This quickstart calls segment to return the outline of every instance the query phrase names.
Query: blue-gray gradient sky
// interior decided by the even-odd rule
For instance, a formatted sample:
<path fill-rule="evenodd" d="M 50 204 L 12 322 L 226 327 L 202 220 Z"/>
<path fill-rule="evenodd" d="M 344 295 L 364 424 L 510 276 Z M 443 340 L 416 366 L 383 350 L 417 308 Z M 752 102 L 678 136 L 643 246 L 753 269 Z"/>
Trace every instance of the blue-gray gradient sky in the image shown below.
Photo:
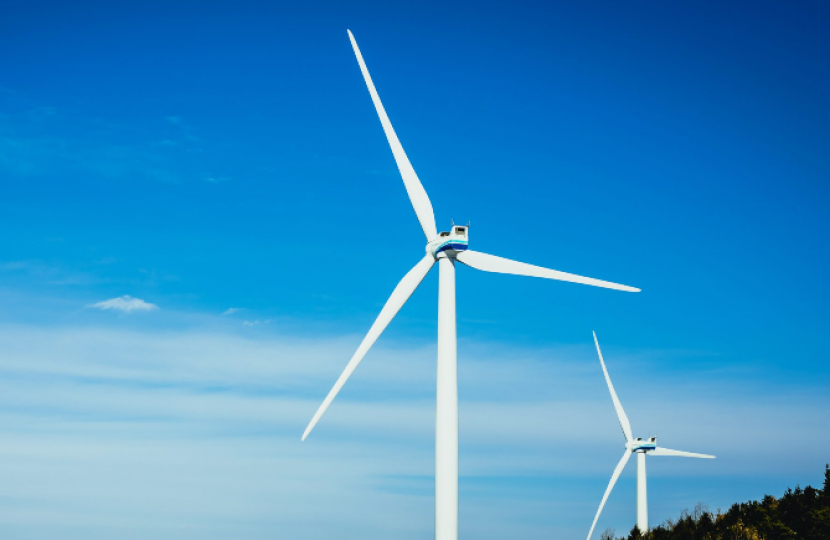
<path fill-rule="evenodd" d="M 666 447 L 717 454 L 718 460 L 649 459 L 650 518 L 655 524 L 703 501 L 713 509 L 796 485 L 816 484 L 830 455 L 830 369 L 827 361 L 830 173 L 830 8 L 825 2 L 533 3 L 491 2 L 208 3 L 5 2 L 0 23 L 0 526 L 3 538 L 166 538 L 427 539 L 433 533 L 433 446 L 437 277 L 430 275 L 372 350 L 306 443 L 299 436 L 399 279 L 422 257 L 424 241 L 346 36 L 353 30 L 398 134 L 435 207 L 439 230 L 470 221 L 472 249 L 643 288 L 637 295 L 458 268 L 461 539 L 579 538 L 586 533 L 624 443 L 590 338 L 596 329 L 613 379 L 638 437 L 655 433 Z M 635 467 L 628 467 L 596 527 L 627 532 L 635 521 Z"/>

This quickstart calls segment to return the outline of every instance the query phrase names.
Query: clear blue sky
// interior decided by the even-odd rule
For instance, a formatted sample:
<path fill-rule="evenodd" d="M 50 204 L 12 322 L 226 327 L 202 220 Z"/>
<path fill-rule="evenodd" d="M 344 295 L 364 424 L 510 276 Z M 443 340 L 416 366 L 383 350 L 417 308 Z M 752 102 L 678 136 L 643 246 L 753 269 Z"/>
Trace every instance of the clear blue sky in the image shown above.
<path fill-rule="evenodd" d="M 46 538 L 50 524 L 79 537 L 175 537 L 197 525 L 201 537 L 258 537 L 327 538 L 335 531 L 363 537 L 427 538 L 431 530 L 432 412 L 437 279 L 430 275 L 381 339 L 310 439 L 301 445 L 299 435 L 397 282 L 422 255 L 424 241 L 346 36 L 352 29 L 401 141 L 433 202 L 439 229 L 470 220 L 472 249 L 643 288 L 639 295 L 458 269 L 458 304 L 461 374 L 462 538 L 577 536 L 586 532 L 622 445 L 592 345 L 591 330 L 596 330 L 635 431 L 655 431 L 667 446 L 720 455 L 716 463 L 652 465 L 652 523 L 702 500 L 714 507 L 817 481 L 830 446 L 827 352 L 830 203 L 830 7 L 819 1 L 647 4 L 593 3 L 272 3 L 88 3 L 10 2 L 0 19 L 0 387 L 0 503 L 20 510 L 0 513 L 0 522 L 20 538 Z M 598 527 L 625 530 L 634 522 L 632 466 L 613 493 Z M 127 294 L 156 308 L 126 313 L 89 306 Z M 160 490 L 194 500 L 192 507 L 146 502 Z M 114 485 L 89 456 L 100 456 L 114 476 L 143 471 Z M 306 499 L 289 489 L 282 471 L 310 490 Z M 380 525 L 359 501 L 394 516 Z M 352 476 L 321 476 L 321 464 L 333 472 L 349 466 Z M 196 460 L 175 461 L 195 448 L 210 448 Z M 215 469 L 239 473 L 197 484 Z M 575 439 L 587 441 L 574 454 L 562 450 Z M 236 454 L 251 457 L 247 465 L 229 465 Z M 399 449 L 407 462 L 383 460 Z"/>

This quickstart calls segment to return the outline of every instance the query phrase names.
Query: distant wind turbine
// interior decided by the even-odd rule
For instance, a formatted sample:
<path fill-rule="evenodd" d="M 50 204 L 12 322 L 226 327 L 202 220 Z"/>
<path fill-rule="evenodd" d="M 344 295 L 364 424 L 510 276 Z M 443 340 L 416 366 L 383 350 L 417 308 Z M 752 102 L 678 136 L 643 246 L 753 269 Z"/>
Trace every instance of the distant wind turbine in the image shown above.
<path fill-rule="evenodd" d="M 646 454 L 657 456 L 672 456 L 715 459 L 715 456 L 667 449 L 656 445 L 656 437 L 650 437 L 645 441 L 641 438 L 633 438 L 630 424 L 615 391 L 604 362 L 595 332 L 593 336 L 604 374 L 626 443 L 624 453 L 612 475 L 586 539 L 590 540 L 592 534 L 604 506 L 617 480 L 632 454 L 637 453 L 637 526 L 642 533 L 648 532 L 646 474 Z"/>
<path fill-rule="evenodd" d="M 425 256 L 408 272 L 394 290 L 359 347 L 311 420 L 302 437 L 304 441 L 362 359 L 437 261 L 439 270 L 436 420 L 435 523 L 437 540 L 456 540 L 458 527 L 458 422 L 455 281 L 455 261 L 477 269 L 490 272 L 521 275 L 572 282 L 625 291 L 638 292 L 635 288 L 522 263 L 468 249 L 469 227 L 453 225 L 451 232 L 437 232 L 432 205 L 420 181 L 408 159 L 384 109 L 354 37 L 349 30 L 349 37 L 361 71 L 403 180 L 407 192 L 426 238 Z"/>

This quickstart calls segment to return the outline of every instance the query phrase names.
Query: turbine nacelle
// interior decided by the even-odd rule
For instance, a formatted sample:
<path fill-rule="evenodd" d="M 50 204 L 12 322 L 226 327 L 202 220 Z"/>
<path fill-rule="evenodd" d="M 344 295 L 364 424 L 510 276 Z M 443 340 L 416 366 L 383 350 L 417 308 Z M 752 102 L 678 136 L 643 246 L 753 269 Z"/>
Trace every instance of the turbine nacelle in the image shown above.
<path fill-rule="evenodd" d="M 656 442 L 656 437 L 650 437 L 647 439 L 637 438 L 633 440 L 626 443 L 626 447 L 629 451 L 633 452 L 637 452 L 644 453 L 651 451 L 656 450 L 657 447 Z"/>
<path fill-rule="evenodd" d="M 431 255 L 436 259 L 447 257 L 454 258 L 460 252 L 468 250 L 468 244 L 469 226 L 460 226 L 454 225 L 449 232 L 441 232 L 427 244 L 426 249 L 427 254 Z"/>

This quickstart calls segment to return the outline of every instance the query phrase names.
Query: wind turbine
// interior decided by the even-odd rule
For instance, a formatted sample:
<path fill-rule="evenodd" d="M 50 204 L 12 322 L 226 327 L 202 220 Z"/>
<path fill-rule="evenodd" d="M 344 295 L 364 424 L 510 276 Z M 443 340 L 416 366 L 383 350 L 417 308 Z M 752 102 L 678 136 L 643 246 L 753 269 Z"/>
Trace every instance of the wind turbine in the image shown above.
<path fill-rule="evenodd" d="M 435 519 L 436 540 L 456 540 L 458 507 L 458 425 L 455 266 L 456 261 L 483 271 L 530 276 L 585 284 L 600 287 L 635 292 L 639 289 L 522 263 L 468 249 L 469 227 L 453 225 L 451 232 L 437 232 L 432 205 L 401 145 L 381 102 L 354 37 L 349 30 L 349 37 L 360 68 L 417 217 L 427 240 L 425 256 L 406 274 L 394 290 L 357 350 L 313 417 L 302 436 L 304 441 L 349 377 L 377 339 L 418 286 L 437 261 L 439 268 L 436 422 Z"/>
<path fill-rule="evenodd" d="M 615 391 L 607 371 L 595 332 L 593 336 L 604 374 L 626 443 L 624 453 L 613 473 L 611 479 L 603 497 L 587 537 L 590 540 L 592 534 L 602 510 L 617 480 L 632 454 L 637 453 L 637 526 L 642 533 L 648 532 L 646 473 L 646 454 L 657 456 L 671 456 L 714 459 L 716 456 L 668 449 L 656 446 L 656 437 L 650 437 L 645 441 L 641 438 L 633 438 L 630 424 Z"/>

